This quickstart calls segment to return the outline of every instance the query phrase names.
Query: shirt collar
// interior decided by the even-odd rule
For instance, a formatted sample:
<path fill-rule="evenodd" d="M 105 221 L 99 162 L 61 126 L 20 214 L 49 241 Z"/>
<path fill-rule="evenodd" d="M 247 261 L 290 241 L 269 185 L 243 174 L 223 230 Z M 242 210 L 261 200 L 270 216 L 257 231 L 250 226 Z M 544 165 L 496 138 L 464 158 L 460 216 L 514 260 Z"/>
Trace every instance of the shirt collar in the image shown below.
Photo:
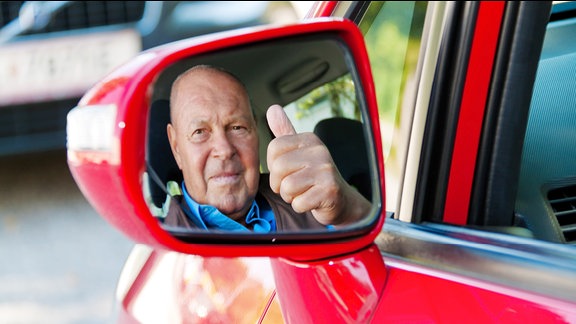
<path fill-rule="evenodd" d="M 206 229 L 218 229 L 228 231 L 249 231 L 249 229 L 241 224 L 235 221 L 223 214 L 216 208 L 212 206 L 199 204 L 188 194 L 184 182 L 182 182 L 182 190 L 185 201 L 189 207 L 190 213 L 186 213 L 199 228 Z M 246 218 L 246 224 L 256 232 L 266 233 L 276 230 L 275 220 L 272 212 L 261 212 L 260 208 L 254 199 Z"/>

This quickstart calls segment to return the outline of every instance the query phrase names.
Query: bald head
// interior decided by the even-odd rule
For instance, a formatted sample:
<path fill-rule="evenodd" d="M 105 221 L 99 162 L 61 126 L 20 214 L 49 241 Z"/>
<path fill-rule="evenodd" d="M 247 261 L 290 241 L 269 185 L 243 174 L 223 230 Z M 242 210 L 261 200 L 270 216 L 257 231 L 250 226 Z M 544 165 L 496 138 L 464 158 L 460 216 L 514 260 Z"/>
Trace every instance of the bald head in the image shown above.
<path fill-rule="evenodd" d="M 174 116 L 175 107 L 178 107 L 174 104 L 178 99 L 182 92 L 184 92 L 184 96 L 188 96 L 192 94 L 199 93 L 201 91 L 192 91 L 192 92 L 182 89 L 189 89 L 198 86 L 200 87 L 213 85 L 221 82 L 232 86 L 232 90 L 238 94 L 244 94 L 252 114 L 254 115 L 252 108 L 248 91 L 244 84 L 234 75 L 230 72 L 224 69 L 218 67 L 207 65 L 196 65 L 178 76 L 175 80 L 172 85 L 170 97 L 171 122 L 174 123 L 176 119 Z"/>

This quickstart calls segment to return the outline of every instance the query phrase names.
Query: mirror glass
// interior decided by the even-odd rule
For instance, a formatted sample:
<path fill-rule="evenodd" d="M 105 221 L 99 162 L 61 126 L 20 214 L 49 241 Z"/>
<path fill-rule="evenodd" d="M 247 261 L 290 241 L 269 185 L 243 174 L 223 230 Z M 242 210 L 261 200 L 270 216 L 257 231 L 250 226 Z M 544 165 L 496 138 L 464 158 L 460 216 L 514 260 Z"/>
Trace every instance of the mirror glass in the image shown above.
<path fill-rule="evenodd" d="M 143 183 L 143 193 L 152 213 L 166 229 L 181 236 L 197 232 L 272 233 L 288 232 L 297 233 L 338 232 L 342 229 L 362 229 L 375 221 L 378 190 L 377 170 L 367 120 L 367 112 L 351 55 L 343 42 L 333 33 L 291 37 L 225 49 L 182 59 L 160 72 L 153 84 L 146 153 L 147 167 Z M 279 146 L 284 158 L 274 159 L 275 166 L 269 166 L 268 145 L 276 137 L 267 120 L 266 113 L 269 107 L 276 104 L 282 106 L 298 136 L 308 134 L 296 147 L 306 147 L 316 139 L 325 147 L 338 171 L 334 183 L 347 183 L 342 195 L 330 196 L 330 181 L 326 182 L 322 166 L 302 174 L 305 178 L 277 176 L 280 165 L 297 169 L 286 173 L 295 174 L 313 163 L 323 163 L 321 149 L 304 151 L 290 150 L 291 155 L 284 155 L 287 146 Z M 342 222 L 351 212 L 340 213 L 336 222 L 325 221 L 329 210 L 334 204 L 326 196 L 336 201 L 346 195 L 347 202 L 336 202 L 345 209 L 359 201 L 361 214 Z M 171 96 L 173 83 L 183 72 L 200 65 L 215 67 L 233 75 L 223 77 L 217 72 L 202 72 L 194 77 L 183 78 L 177 96 Z M 307 208 L 306 203 L 320 197 L 327 208 L 320 208 L 322 212 L 301 212 L 296 215 L 288 210 L 303 190 L 309 196 L 301 196 L 299 208 Z M 231 89 L 245 89 L 248 94 L 248 104 L 230 98 Z M 245 150 L 254 150 L 258 171 L 250 173 L 246 155 Z M 180 166 L 197 169 L 186 180 L 173 151 L 179 151 Z M 206 207 L 218 196 L 231 201 L 215 208 Z M 272 181 L 277 181 L 288 194 L 276 194 L 270 189 Z M 245 113 L 238 113 L 244 106 L 250 108 L 256 122 L 252 125 Z M 167 127 L 171 122 L 177 144 L 171 147 Z M 170 105 L 179 112 L 172 115 L 179 120 L 170 122 Z M 253 129 L 258 143 L 248 139 Z M 249 197 L 245 206 L 238 203 L 244 197 Z M 218 213 L 229 207 L 233 212 Z M 242 86 L 234 86 L 233 81 L 240 81 Z M 288 189 L 299 186 L 294 193 Z M 253 194 L 255 184 L 257 192 Z"/>

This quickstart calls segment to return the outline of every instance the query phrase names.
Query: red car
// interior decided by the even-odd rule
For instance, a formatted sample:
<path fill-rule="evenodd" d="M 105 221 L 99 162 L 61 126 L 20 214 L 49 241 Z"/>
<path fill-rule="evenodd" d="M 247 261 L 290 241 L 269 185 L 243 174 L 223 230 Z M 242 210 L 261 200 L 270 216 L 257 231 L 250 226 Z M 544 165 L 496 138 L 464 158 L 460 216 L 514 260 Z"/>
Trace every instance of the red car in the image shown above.
<path fill-rule="evenodd" d="M 97 84 L 68 115 L 68 164 L 82 192 L 106 220 L 137 243 L 119 279 L 117 294 L 120 323 L 407 323 L 576 323 L 576 33 L 576 2 L 514 2 L 492 1 L 468 2 L 331 2 L 315 2 L 306 19 L 295 25 L 280 24 L 243 29 L 184 40 L 144 52 Z M 270 104 L 282 104 L 299 132 L 315 132 L 326 144 L 343 177 L 372 202 L 372 211 L 356 224 L 332 231 L 309 230 L 244 234 L 189 230 L 163 224 L 172 184 L 182 181 L 166 140 L 170 84 L 179 73 L 196 64 L 213 64 L 233 71 L 247 86 L 256 112 L 263 156 L 272 137 L 263 116 Z M 266 159 L 261 157 L 261 172 L 267 173 Z"/>

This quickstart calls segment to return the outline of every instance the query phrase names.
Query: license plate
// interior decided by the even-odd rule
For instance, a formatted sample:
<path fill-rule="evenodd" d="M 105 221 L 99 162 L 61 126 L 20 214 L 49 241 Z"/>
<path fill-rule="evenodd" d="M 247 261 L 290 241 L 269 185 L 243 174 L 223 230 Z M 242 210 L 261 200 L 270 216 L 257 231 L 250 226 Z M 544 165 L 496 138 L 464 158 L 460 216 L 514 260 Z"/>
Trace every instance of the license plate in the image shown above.
<path fill-rule="evenodd" d="M 91 34 L 33 41 L 11 44 L 0 47 L 0 106 L 78 97 L 115 68 L 138 54 L 141 50 L 141 42 L 139 34 L 132 30 L 125 30 L 119 32 Z"/>

